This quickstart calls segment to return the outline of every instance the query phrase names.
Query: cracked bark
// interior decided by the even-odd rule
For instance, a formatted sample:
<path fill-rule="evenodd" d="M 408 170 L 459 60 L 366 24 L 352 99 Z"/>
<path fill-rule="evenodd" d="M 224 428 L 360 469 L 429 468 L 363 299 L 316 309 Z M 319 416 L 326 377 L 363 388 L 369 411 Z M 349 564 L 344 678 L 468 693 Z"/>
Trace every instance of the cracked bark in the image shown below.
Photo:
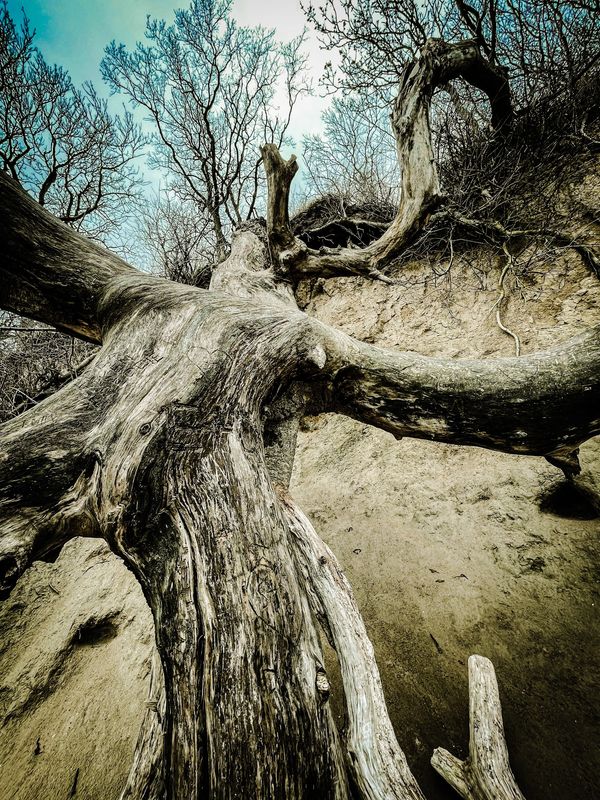
<path fill-rule="evenodd" d="M 103 345 L 94 360 L 68 385 L 2 427 L 0 443 L 0 590 L 6 594 L 33 559 L 49 557 L 74 535 L 102 536 L 137 576 L 152 611 L 162 669 L 154 672 L 152 703 L 145 718 L 124 799 L 233 798 L 345 800 L 351 796 L 413 800 L 422 797 L 391 728 L 372 651 L 349 586 L 335 560 L 285 491 L 290 475 L 298 423 L 306 407 L 348 415 L 395 434 L 543 456 L 562 464 L 583 440 L 600 432 L 600 327 L 553 350 L 516 359 L 474 360 L 435 359 L 365 345 L 298 311 L 291 282 L 306 270 L 323 275 L 358 272 L 381 278 L 379 267 L 418 230 L 438 200 L 437 176 L 427 148 L 429 92 L 436 83 L 460 74 L 468 80 L 480 58 L 472 43 L 431 43 L 404 77 L 394 125 L 406 138 L 399 155 L 407 161 L 401 214 L 380 239 L 362 251 L 312 252 L 289 231 L 287 200 L 295 166 L 270 145 L 263 150 L 270 189 L 267 228 L 256 222 L 243 227 L 234 238 L 229 258 L 215 268 L 209 292 L 144 275 L 55 220 L 4 175 L 0 175 L 0 230 L 7 254 L 0 268 L 0 305 Z M 319 641 L 319 622 L 338 651 L 350 724 L 342 738 L 335 729 L 328 703 L 328 688 Z M 497 74 L 490 90 L 501 121 L 509 112 Z M 490 686 L 475 682 L 474 698 L 489 706 Z"/>

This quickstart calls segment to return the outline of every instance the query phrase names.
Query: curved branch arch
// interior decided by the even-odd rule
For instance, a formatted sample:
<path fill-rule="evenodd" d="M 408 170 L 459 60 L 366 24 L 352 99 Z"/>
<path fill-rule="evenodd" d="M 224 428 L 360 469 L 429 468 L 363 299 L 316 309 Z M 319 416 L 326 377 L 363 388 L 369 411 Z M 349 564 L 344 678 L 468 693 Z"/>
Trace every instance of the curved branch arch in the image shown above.
<path fill-rule="evenodd" d="M 399 89 L 392 108 L 391 119 L 401 176 L 400 202 L 396 216 L 381 237 L 362 249 L 322 248 L 318 251 L 309 249 L 292 236 L 280 233 L 285 225 L 284 215 L 279 210 L 277 226 L 278 234 L 276 242 L 281 260 L 286 269 L 298 275 L 311 274 L 326 276 L 360 274 L 389 281 L 382 272 L 383 268 L 406 248 L 422 230 L 429 218 L 443 202 L 432 144 L 430 117 L 431 100 L 435 89 L 455 79 L 460 78 L 486 94 L 490 103 L 492 127 L 499 133 L 506 131 L 512 122 L 513 115 L 508 78 L 504 70 L 485 59 L 474 39 L 451 43 L 440 39 L 428 39 L 416 60 L 407 65 L 400 79 Z M 277 161 L 273 155 L 272 145 L 266 153 L 263 147 L 264 162 L 270 184 L 270 211 L 274 214 L 273 204 L 280 205 L 283 201 L 283 181 L 279 182 L 277 201 L 273 193 L 275 176 L 289 170 L 288 185 L 295 171 L 290 169 L 292 162 Z"/>

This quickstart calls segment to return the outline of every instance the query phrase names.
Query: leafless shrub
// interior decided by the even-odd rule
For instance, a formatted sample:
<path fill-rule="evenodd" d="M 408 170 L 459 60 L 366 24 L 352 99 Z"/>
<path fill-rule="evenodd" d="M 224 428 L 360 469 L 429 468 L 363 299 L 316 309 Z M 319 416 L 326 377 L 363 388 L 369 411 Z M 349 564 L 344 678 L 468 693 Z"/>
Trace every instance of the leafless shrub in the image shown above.
<path fill-rule="evenodd" d="M 347 204 L 376 204 L 388 205 L 396 201 L 399 181 L 398 166 L 394 139 L 389 123 L 389 109 L 380 103 L 370 101 L 369 97 L 362 94 L 349 97 L 334 97 L 330 107 L 323 115 L 324 131 L 323 135 L 310 135 L 303 138 L 303 166 L 307 191 L 313 196 L 335 196 Z"/>
<path fill-rule="evenodd" d="M 51 328 L 3 311 L 0 315 L 0 423 L 15 416 L 38 402 L 76 374 L 78 366 L 95 351 L 93 346 L 65 335 Z"/>
<path fill-rule="evenodd" d="M 215 244 L 213 231 L 210 222 L 194 202 L 181 200 L 168 191 L 156 195 L 148 204 L 141 220 L 140 229 L 141 238 L 146 250 L 150 256 L 150 268 L 165 278 L 183 283 L 201 286 L 206 286 L 210 280 Z"/>

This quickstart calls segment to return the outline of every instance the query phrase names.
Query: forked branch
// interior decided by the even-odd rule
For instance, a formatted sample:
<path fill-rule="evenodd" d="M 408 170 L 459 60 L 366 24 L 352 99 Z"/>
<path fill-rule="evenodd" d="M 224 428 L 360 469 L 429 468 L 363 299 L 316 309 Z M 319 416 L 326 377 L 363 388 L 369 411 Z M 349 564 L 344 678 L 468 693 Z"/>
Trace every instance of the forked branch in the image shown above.
<path fill-rule="evenodd" d="M 298 169 L 296 158 L 293 154 L 288 161 L 284 160 L 275 144 L 265 144 L 261 149 L 265 171 L 267 176 L 268 196 L 267 219 L 267 230 L 272 247 L 279 253 L 296 246 L 296 240 L 290 228 L 289 215 L 289 194 L 292 180 Z"/>
<path fill-rule="evenodd" d="M 432 765 L 464 800 L 525 800 L 517 784 L 510 766 L 504 731 L 498 688 L 493 665 L 488 659 L 478 655 L 472 655 L 469 659 L 469 708 L 470 728 L 469 757 L 463 762 L 442 748 L 436 749 L 431 760 Z"/>

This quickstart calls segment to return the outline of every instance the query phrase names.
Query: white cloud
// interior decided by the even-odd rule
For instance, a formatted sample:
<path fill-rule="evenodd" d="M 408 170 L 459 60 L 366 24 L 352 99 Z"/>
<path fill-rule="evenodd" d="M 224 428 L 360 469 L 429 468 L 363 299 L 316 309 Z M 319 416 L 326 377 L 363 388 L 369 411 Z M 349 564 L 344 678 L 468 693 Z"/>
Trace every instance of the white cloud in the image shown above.
<path fill-rule="evenodd" d="M 250 26 L 260 25 L 267 28 L 275 28 L 279 39 L 288 40 L 300 34 L 306 25 L 306 19 L 302 11 L 298 0 L 263 0 L 259 3 L 254 0 L 234 0 L 232 14 L 241 25 Z M 313 83 L 314 91 L 313 96 L 303 97 L 298 101 L 292 120 L 290 131 L 291 136 L 299 143 L 303 134 L 320 132 L 322 130 L 321 113 L 328 103 L 327 99 L 320 96 L 319 80 L 323 73 L 324 65 L 329 59 L 328 54 L 321 50 L 314 32 L 309 31 L 306 48 L 308 56 L 309 75 Z"/>

